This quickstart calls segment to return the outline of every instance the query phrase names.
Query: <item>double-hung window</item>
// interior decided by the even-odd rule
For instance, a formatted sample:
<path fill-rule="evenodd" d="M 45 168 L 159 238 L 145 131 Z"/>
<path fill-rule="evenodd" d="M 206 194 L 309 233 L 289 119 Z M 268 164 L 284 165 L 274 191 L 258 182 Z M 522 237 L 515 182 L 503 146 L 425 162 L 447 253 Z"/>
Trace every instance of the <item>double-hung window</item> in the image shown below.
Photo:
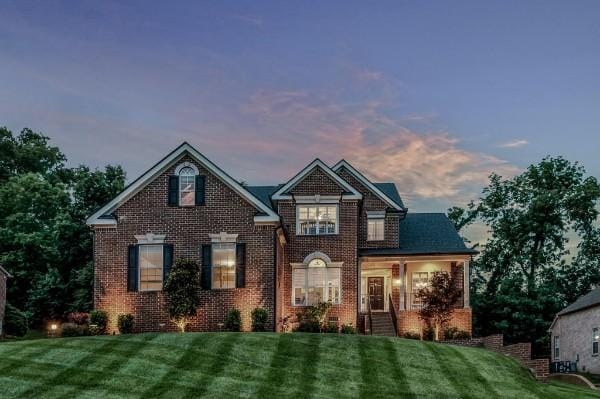
<path fill-rule="evenodd" d="M 338 205 L 299 205 L 297 208 L 297 235 L 319 235 L 338 234 Z"/>
<path fill-rule="evenodd" d="M 163 254 L 163 245 L 139 245 L 139 291 L 154 291 L 162 289 L 163 281 L 163 269 L 164 265 Z"/>
<path fill-rule="evenodd" d="M 559 336 L 554 336 L 554 357 L 555 359 L 559 359 L 560 357 L 560 340 Z"/>
<path fill-rule="evenodd" d="M 599 352 L 600 332 L 599 328 L 593 328 L 592 333 L 592 354 L 593 356 L 597 356 Z"/>
<path fill-rule="evenodd" d="M 236 286 L 236 243 L 212 243 L 212 289 L 235 288 Z"/>
<path fill-rule="evenodd" d="M 193 168 L 188 166 L 181 169 L 179 173 L 179 202 L 180 206 L 195 206 L 196 174 Z"/>
<path fill-rule="evenodd" d="M 384 240 L 385 221 L 384 217 L 368 217 L 367 222 L 367 241 L 380 241 Z"/>
<path fill-rule="evenodd" d="M 325 263 L 319 259 L 315 259 L 305 268 L 297 268 L 293 269 L 292 282 L 293 287 L 292 292 L 293 297 L 292 300 L 294 306 L 316 305 L 321 302 L 330 302 L 333 304 L 339 304 L 341 300 L 341 269 L 338 267 L 325 267 Z"/>

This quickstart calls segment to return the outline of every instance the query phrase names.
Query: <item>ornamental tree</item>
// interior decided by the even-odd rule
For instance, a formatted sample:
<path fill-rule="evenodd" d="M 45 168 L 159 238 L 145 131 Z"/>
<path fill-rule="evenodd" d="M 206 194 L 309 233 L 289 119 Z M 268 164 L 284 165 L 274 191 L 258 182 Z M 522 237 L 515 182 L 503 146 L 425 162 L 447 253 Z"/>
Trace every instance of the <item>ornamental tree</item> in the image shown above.
<path fill-rule="evenodd" d="M 198 264 L 194 261 L 183 259 L 178 259 L 170 272 L 164 287 L 164 291 L 168 301 L 168 310 L 172 321 L 178 326 L 179 330 L 183 333 L 189 322 L 190 317 L 194 316 L 200 303 L 200 298 L 201 284 Z"/>
<path fill-rule="evenodd" d="M 439 341 L 440 337 L 439 334 L 443 326 L 451 319 L 455 304 L 462 294 L 460 290 L 456 285 L 455 278 L 446 272 L 435 272 L 429 285 L 421 289 L 416 293 L 416 297 L 422 302 L 423 306 L 419 311 L 419 317 L 423 320 L 432 324 L 434 328 L 435 336 L 435 340 Z"/>

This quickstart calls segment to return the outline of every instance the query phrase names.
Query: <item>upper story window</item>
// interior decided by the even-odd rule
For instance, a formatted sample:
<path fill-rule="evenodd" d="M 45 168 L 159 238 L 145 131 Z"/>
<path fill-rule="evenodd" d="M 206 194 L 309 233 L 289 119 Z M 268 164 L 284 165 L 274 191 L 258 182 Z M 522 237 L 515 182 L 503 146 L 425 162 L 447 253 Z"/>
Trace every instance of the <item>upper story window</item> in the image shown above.
<path fill-rule="evenodd" d="M 196 173 L 194 169 L 188 166 L 189 167 L 183 167 L 179 172 L 179 202 L 180 206 L 191 206 L 195 205 L 196 179 Z"/>
<path fill-rule="evenodd" d="M 385 220 L 384 218 L 367 218 L 367 241 L 380 241 L 384 240 Z"/>
<path fill-rule="evenodd" d="M 318 235 L 337 234 L 339 221 L 338 214 L 338 205 L 318 205 L 298 205 L 297 210 L 297 235 Z"/>

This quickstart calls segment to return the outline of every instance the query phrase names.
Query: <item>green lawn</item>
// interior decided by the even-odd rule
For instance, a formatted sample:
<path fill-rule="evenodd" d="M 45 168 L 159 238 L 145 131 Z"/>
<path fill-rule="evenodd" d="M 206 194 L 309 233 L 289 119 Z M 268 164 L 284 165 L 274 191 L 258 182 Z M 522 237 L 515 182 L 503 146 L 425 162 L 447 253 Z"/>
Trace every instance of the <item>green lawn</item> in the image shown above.
<path fill-rule="evenodd" d="M 600 398 L 600 394 L 579 387 L 535 382 L 514 360 L 480 349 L 466 348 L 394 338 L 312 334 L 188 333 L 184 334 L 151 334 L 35 340 L 0 343 L 0 397 L 19 398 L 60 398 L 83 397 L 97 398 L 202 397 L 254 397 L 277 398 L 331 397 L 480 398 Z"/>

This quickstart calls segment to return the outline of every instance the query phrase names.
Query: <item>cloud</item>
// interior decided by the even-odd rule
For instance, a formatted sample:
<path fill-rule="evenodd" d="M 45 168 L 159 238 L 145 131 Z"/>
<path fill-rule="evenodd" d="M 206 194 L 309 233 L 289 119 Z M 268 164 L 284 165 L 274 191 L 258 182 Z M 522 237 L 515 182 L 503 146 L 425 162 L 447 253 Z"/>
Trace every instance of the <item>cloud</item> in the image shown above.
<path fill-rule="evenodd" d="M 418 133 L 402 125 L 402 119 L 385 115 L 385 104 L 374 102 L 344 104 L 324 94 L 306 91 L 273 91 L 263 90 L 255 93 L 243 107 L 243 112 L 260 122 L 262 139 L 253 146 L 258 150 L 272 147 L 282 154 L 281 164 L 289 175 L 281 176 L 284 180 L 290 177 L 313 158 L 319 157 L 333 164 L 343 157 L 375 181 L 394 181 L 410 206 L 417 204 L 423 199 L 433 199 L 444 206 L 454 203 L 463 204 L 476 197 L 492 172 L 510 176 L 518 171 L 516 167 L 492 155 L 461 149 L 460 142 L 445 131 Z"/>
<path fill-rule="evenodd" d="M 519 148 L 529 144 L 528 140 L 522 139 L 516 139 L 518 140 L 514 140 L 499 144 L 498 147 L 503 148 Z"/>
<path fill-rule="evenodd" d="M 263 26 L 264 21 L 262 17 L 254 15 L 243 15 L 237 14 L 239 15 L 234 15 L 230 17 L 233 19 L 238 20 L 254 26 L 260 28 Z"/>

